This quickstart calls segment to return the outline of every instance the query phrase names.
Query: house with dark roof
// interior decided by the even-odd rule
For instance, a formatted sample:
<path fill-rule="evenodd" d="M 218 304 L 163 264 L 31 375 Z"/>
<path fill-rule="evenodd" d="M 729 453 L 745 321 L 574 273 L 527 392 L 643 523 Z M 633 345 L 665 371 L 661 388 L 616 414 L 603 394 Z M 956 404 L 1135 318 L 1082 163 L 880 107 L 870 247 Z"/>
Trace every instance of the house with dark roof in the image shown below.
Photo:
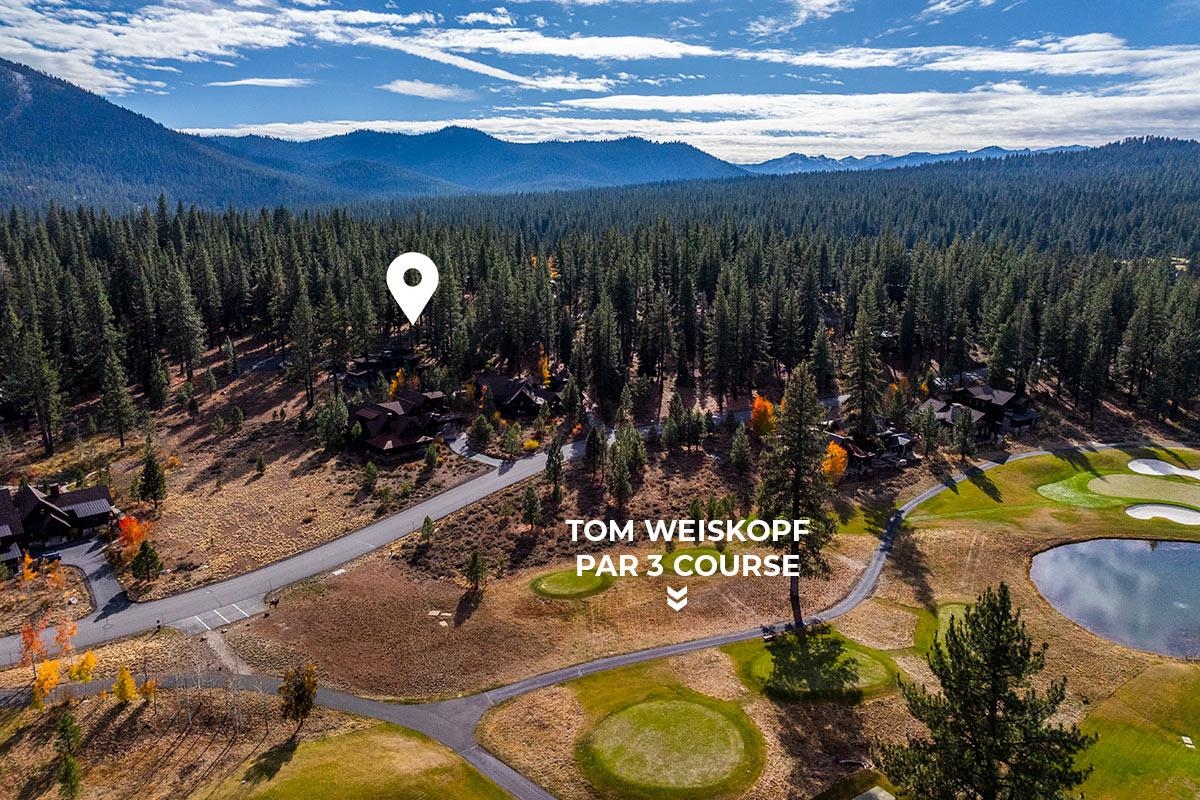
<path fill-rule="evenodd" d="M 932 410 L 936 419 L 943 428 L 949 429 L 953 428 L 954 422 L 963 414 L 970 414 L 975 430 L 977 439 L 984 440 L 993 434 L 987 422 L 985 412 L 964 405 L 960 403 L 946 401 L 935 398 L 930 398 L 918 406 L 916 410 L 920 414 L 928 409 Z"/>
<path fill-rule="evenodd" d="M 956 389 L 951 393 L 953 401 L 983 414 L 986 428 L 993 435 L 1000 435 L 1035 427 L 1041 415 L 1032 405 L 1028 397 L 1020 393 L 995 388 L 987 384 L 980 384 Z"/>
<path fill-rule="evenodd" d="M 524 418 L 535 417 L 545 406 L 552 412 L 557 410 L 561 404 L 569 374 L 566 369 L 560 367 L 545 384 L 530 377 L 513 377 L 504 375 L 478 376 L 475 381 L 476 396 L 482 401 L 488 399 L 502 415 L 508 418 Z"/>
<path fill-rule="evenodd" d="M 386 454 L 399 454 L 421 450 L 434 441 L 433 435 L 449 418 L 444 414 L 445 398 L 442 392 L 419 392 L 408 390 L 401 390 L 388 402 L 368 404 L 355 409 L 350 413 L 348 424 L 352 431 L 357 424 L 362 432 L 362 442 L 369 449 Z"/>
<path fill-rule="evenodd" d="M 13 494 L 7 489 L 0 489 L 0 561 L 10 566 L 20 560 L 21 552 L 35 545 L 43 545 L 75 535 L 90 534 L 108 528 L 117 517 L 118 511 L 113 505 L 108 486 L 97 486 L 65 492 L 56 483 L 43 491 L 27 484 Z"/>

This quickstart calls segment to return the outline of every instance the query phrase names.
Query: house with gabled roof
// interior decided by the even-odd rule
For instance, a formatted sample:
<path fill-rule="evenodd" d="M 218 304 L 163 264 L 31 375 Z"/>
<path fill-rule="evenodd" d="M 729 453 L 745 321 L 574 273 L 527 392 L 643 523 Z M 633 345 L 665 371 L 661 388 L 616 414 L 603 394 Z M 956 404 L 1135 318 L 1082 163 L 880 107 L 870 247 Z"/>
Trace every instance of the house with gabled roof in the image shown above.
<path fill-rule="evenodd" d="M 44 491 L 29 485 L 22 486 L 13 494 L 8 488 L 0 489 L 0 561 L 11 566 L 20 560 L 22 551 L 36 545 L 45 545 L 74 535 L 88 534 L 107 529 L 120 513 L 114 506 L 107 486 L 96 486 L 64 492 L 59 485 L 53 484 Z"/>
<path fill-rule="evenodd" d="M 349 416 L 348 425 L 352 429 L 357 425 L 361 430 L 363 444 L 369 449 L 386 454 L 412 452 L 424 448 L 434 441 L 433 434 L 448 420 L 443 414 L 445 399 L 443 392 L 418 392 L 410 390 L 400 390 L 388 402 L 367 404 L 353 410 Z"/>

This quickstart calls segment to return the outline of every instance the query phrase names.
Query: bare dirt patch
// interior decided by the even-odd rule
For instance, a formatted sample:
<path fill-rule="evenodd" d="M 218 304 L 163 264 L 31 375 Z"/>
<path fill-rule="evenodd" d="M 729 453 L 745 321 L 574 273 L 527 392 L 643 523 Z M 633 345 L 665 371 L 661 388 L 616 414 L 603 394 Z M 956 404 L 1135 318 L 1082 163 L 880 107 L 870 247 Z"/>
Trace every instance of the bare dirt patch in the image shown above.
<path fill-rule="evenodd" d="M 484 747 L 527 775 L 533 776 L 543 786 L 553 787 L 556 795 L 564 800 L 587 800 L 593 797 L 576 765 L 574 757 L 575 744 L 587 730 L 587 717 L 573 690 L 563 686 L 553 686 L 523 696 L 485 715 L 476 732 L 478 740 Z"/>
<path fill-rule="evenodd" d="M 32 580 L 24 581 L 20 574 L 0 583 L 0 636 L 14 633 L 30 618 L 44 614 L 65 614 L 69 619 L 77 620 L 91 613 L 93 606 L 82 572 L 74 567 L 55 566 L 36 575 Z"/>

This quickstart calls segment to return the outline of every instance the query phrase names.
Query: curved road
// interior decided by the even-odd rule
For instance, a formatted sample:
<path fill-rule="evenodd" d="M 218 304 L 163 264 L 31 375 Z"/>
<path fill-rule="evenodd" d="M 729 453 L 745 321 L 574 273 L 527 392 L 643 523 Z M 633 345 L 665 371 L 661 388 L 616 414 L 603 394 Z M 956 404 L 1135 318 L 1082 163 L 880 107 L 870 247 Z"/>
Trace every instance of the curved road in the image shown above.
<path fill-rule="evenodd" d="M 91 646 L 112 638 L 140 633 L 166 617 L 173 626 L 195 631 L 193 619 L 202 621 L 216 613 L 226 623 L 263 609 L 263 597 L 275 588 L 306 578 L 391 543 L 419 528 L 426 514 L 436 520 L 542 471 L 546 456 L 539 454 L 514 462 L 504 462 L 500 467 L 373 525 L 301 554 L 215 585 L 145 604 L 130 605 L 116 600 L 79 623 L 78 645 Z M 446 745 L 519 800 L 554 800 L 553 796 L 482 748 L 474 736 L 482 715 L 494 705 L 520 695 L 589 674 L 656 659 L 760 637 L 761 626 L 609 657 L 537 675 L 481 694 L 424 704 L 389 703 L 322 688 L 317 698 L 320 705 L 412 728 Z M 1090 444 L 1080 447 L 1031 451 L 1010 456 L 1003 461 L 985 461 L 919 493 L 893 512 L 869 563 L 848 594 L 836 604 L 808 618 L 808 622 L 829 621 L 850 612 L 872 595 L 903 520 L 920 504 L 972 476 L 1016 460 L 1062 452 L 1114 449 L 1143 443 Z M 279 679 L 259 675 L 210 676 L 215 686 L 233 677 L 245 688 L 274 693 Z M 15 663 L 19 658 L 19 637 L 0 639 L 0 663 Z M 563 453 L 570 459 L 582 453 L 583 441 L 567 445 Z M 14 700 L 25 692 L 0 692 L 0 699 Z"/>

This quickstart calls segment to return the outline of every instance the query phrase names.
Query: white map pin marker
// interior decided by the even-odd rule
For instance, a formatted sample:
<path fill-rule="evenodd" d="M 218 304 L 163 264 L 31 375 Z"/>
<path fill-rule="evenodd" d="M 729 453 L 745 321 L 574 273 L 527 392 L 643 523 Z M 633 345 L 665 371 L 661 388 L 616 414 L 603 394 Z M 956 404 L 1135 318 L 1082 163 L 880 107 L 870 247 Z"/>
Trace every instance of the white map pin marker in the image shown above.
<path fill-rule="evenodd" d="M 415 325 L 419 317 L 439 284 L 439 277 L 437 268 L 433 261 L 422 253 L 408 252 L 399 256 L 389 265 L 386 277 L 388 288 L 411 324 Z M 405 276 L 409 270 L 416 270 L 420 276 L 419 283 L 411 286 L 406 283 Z"/>

